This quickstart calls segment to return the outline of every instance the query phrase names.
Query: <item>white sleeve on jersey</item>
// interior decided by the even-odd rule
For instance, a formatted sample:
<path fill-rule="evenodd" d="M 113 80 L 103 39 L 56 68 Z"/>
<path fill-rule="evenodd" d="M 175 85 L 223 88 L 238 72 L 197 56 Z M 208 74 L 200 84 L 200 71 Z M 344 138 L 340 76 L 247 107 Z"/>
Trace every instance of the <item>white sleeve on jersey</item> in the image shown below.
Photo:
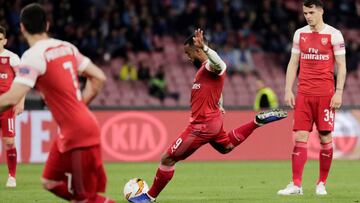
<path fill-rule="evenodd" d="M 344 39 L 340 31 L 338 30 L 337 29 L 335 33 L 334 31 L 331 38 L 331 42 L 333 46 L 334 55 L 344 55 L 346 53 L 345 48 L 345 44 Z"/>
<path fill-rule="evenodd" d="M 295 34 L 294 32 L 293 43 L 291 52 L 296 54 L 300 54 L 300 45 L 299 47 L 300 39 L 300 31 L 298 30 L 296 30 Z"/>
<path fill-rule="evenodd" d="M 44 74 L 46 70 L 46 66 L 45 59 L 35 50 L 31 49 L 26 52 L 23 55 L 21 59 L 20 64 L 16 67 L 15 68 L 16 72 L 16 76 L 14 80 L 14 82 L 20 83 L 28 86 L 32 88 L 35 86 L 36 81 L 39 76 Z"/>
<path fill-rule="evenodd" d="M 18 55 L 13 53 L 10 55 L 10 66 L 13 68 L 19 65 L 20 63 L 20 59 Z"/>
<path fill-rule="evenodd" d="M 75 57 L 77 62 L 77 66 L 78 74 L 81 74 L 89 64 L 91 61 L 88 57 L 84 56 L 77 48 L 77 47 L 72 44 L 68 42 L 64 42 L 67 44 L 71 46 L 74 52 Z"/>
<path fill-rule="evenodd" d="M 226 70 L 227 67 L 225 63 L 215 51 L 208 47 L 209 46 L 204 45 L 204 51 L 208 58 L 207 62 L 205 66 L 206 69 L 211 72 L 216 72 L 220 71 L 221 72 L 217 74 L 219 75 L 223 75 Z M 214 69 L 216 70 L 213 70 Z"/>
<path fill-rule="evenodd" d="M 75 55 L 78 67 L 77 66 L 78 70 L 78 74 L 81 74 L 89 64 L 92 61 L 87 57 L 85 56 L 74 46 Z"/>

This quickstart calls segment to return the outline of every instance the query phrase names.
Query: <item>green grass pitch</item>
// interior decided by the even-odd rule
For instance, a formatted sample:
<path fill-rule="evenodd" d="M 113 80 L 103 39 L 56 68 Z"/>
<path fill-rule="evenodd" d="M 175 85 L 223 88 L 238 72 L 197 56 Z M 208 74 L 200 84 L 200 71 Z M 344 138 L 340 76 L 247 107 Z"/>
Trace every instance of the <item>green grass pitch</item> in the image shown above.
<path fill-rule="evenodd" d="M 226 162 L 182 162 L 177 165 L 174 177 L 167 187 L 161 194 L 157 201 L 159 203 L 190 203 L 194 202 L 198 203 L 255 202 L 272 202 L 276 203 L 281 202 L 302 202 L 306 203 L 317 202 L 330 202 L 337 203 L 342 202 L 360 203 L 360 161 L 334 161 L 332 169 L 328 181 L 327 188 L 329 195 L 321 197 L 315 195 L 315 182 L 318 175 L 318 161 L 308 161 L 305 170 L 303 184 L 304 196 L 296 196 L 284 197 L 276 195 L 277 190 L 286 186 L 290 179 L 290 161 L 248 161 Z M 5 188 L 7 173 L 6 164 L 0 165 L 0 203 L 57 203 L 66 202 L 59 199 L 42 189 L 40 185 L 40 177 L 43 165 L 39 164 L 22 164 L 18 165 L 17 181 L 18 187 L 14 189 Z M 125 202 L 122 196 L 122 189 L 127 180 L 133 177 L 143 177 L 150 185 L 158 163 L 107 163 L 106 166 L 108 178 L 107 195 L 120 202 Z"/>

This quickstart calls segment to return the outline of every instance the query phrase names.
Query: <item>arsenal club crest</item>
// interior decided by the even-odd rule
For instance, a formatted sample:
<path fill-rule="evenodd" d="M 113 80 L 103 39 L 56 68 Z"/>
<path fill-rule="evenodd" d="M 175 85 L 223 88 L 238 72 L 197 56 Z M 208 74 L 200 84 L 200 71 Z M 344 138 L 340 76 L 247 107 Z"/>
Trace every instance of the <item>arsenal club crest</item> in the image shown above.
<path fill-rule="evenodd" d="M 8 58 L 1 58 L 1 63 L 3 64 L 7 64 L 8 62 Z"/>
<path fill-rule="evenodd" d="M 322 45 L 325 45 L 323 46 L 327 45 L 328 41 L 328 38 L 322 38 L 321 41 Z"/>

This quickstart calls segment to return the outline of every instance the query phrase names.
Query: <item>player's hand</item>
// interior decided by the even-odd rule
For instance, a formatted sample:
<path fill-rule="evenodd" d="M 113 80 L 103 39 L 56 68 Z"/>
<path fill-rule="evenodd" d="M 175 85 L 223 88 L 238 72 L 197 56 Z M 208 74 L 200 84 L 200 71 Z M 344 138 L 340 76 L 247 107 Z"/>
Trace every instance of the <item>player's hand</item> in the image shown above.
<path fill-rule="evenodd" d="M 219 108 L 222 114 L 225 114 L 226 112 L 226 111 L 223 106 L 220 106 Z"/>
<path fill-rule="evenodd" d="M 292 91 L 286 91 L 285 93 L 285 97 L 284 99 L 286 104 L 292 108 L 294 108 L 295 104 L 295 97 Z"/>
<path fill-rule="evenodd" d="M 17 115 L 21 115 L 19 114 L 23 113 L 24 109 L 24 103 L 21 102 L 19 103 L 18 104 L 14 106 L 14 114 Z"/>
<path fill-rule="evenodd" d="M 330 108 L 334 108 L 337 109 L 341 107 L 342 101 L 342 93 L 338 92 L 335 92 L 335 93 L 332 98 L 331 100 L 330 107 Z"/>
<path fill-rule="evenodd" d="M 193 41 L 195 46 L 201 49 L 203 49 L 204 45 L 203 32 L 199 27 L 196 31 L 195 29 L 194 38 L 193 36 Z"/>

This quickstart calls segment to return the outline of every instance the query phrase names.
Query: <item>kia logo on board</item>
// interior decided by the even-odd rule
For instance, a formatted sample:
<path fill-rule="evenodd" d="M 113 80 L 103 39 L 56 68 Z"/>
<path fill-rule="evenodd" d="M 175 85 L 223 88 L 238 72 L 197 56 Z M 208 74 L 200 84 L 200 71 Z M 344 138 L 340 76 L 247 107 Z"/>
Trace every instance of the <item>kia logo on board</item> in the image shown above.
<path fill-rule="evenodd" d="M 164 150 L 167 139 L 167 132 L 163 123 L 155 117 L 147 113 L 139 112 L 127 112 L 123 113 L 117 114 L 106 121 L 101 130 L 101 140 L 104 151 L 116 159 L 128 161 L 141 161 L 146 160 L 156 155 L 160 155 Z"/>

